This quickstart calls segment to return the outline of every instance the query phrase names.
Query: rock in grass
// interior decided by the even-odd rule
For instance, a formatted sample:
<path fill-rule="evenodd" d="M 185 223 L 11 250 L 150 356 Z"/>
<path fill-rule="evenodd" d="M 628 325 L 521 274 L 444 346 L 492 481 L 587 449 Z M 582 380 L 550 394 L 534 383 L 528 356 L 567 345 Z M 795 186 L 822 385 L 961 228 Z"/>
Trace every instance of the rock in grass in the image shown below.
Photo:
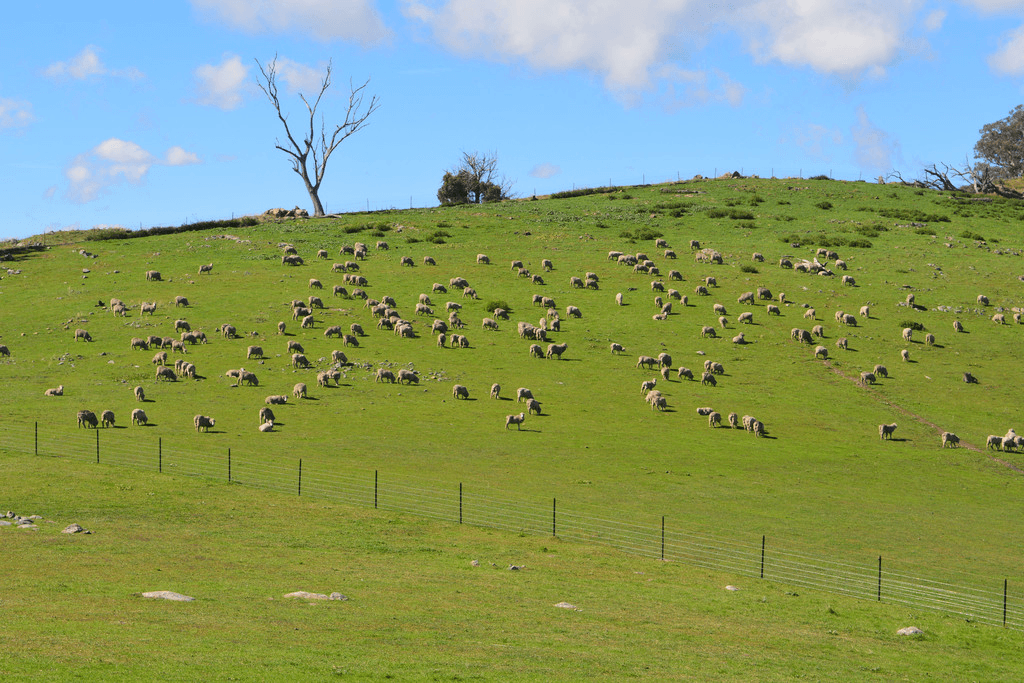
<path fill-rule="evenodd" d="M 918 628 L 913 626 L 902 628 L 897 631 L 897 634 L 902 635 L 919 635 L 924 634 L 922 630 Z"/>
<path fill-rule="evenodd" d="M 143 598 L 160 599 L 174 601 L 194 601 L 196 598 L 171 591 L 153 591 L 141 593 Z"/>
<path fill-rule="evenodd" d="M 61 533 L 67 534 L 71 534 L 80 533 L 84 531 L 83 527 L 76 523 L 72 523 L 65 528 Z"/>
<path fill-rule="evenodd" d="M 341 601 L 348 600 L 348 597 L 338 592 L 333 592 L 329 595 L 304 591 L 297 591 L 285 595 L 282 597 L 289 598 L 307 599 L 318 600 L 339 600 Z"/>
<path fill-rule="evenodd" d="M 570 603 L 562 601 L 553 606 L 560 608 L 572 610 L 579 610 L 576 606 Z"/>
<path fill-rule="evenodd" d="M 740 591 L 739 587 L 732 585 L 727 585 L 724 590 L 733 591 Z"/>

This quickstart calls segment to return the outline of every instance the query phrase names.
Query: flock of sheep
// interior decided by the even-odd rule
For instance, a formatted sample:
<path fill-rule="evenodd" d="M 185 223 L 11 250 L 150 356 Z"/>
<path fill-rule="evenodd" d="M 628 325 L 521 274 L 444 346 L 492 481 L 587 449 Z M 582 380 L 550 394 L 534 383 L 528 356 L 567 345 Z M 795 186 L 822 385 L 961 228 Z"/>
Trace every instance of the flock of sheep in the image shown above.
<path fill-rule="evenodd" d="M 428 329 L 439 347 L 462 349 L 472 348 L 464 333 L 463 304 L 448 300 L 443 306 L 448 317 L 434 317 L 441 304 L 433 298 L 460 289 L 463 300 L 480 298 L 465 277 L 451 277 L 446 285 L 437 282 L 412 305 L 413 316 L 403 317 L 393 296 L 372 297 L 366 290 L 372 285 L 360 265 L 371 253 L 367 244 L 342 247 L 339 253 L 352 258 L 332 264 L 330 274 L 340 274 L 344 283 L 332 286 L 333 298 L 360 302 L 379 332 L 390 331 L 398 338 L 419 339 Z M 701 299 L 714 299 L 719 287 L 716 276 L 702 276 L 693 287 L 694 303 L 678 289 L 685 278 L 678 268 L 663 270 L 648 254 L 611 251 L 606 258 L 636 274 L 655 278 L 650 281 L 656 321 L 666 321 L 679 312 L 672 308 L 702 307 Z M 201 379 L 194 364 L 183 359 L 190 347 L 210 343 L 203 330 L 193 330 L 186 318 L 177 318 L 172 325 L 177 336 L 131 337 L 127 343 L 131 350 L 157 350 L 152 360 L 157 381 L 175 382 L 180 378 Z M 533 294 L 531 302 L 545 311 L 537 323 L 520 321 L 514 327 L 519 338 L 528 341 L 529 356 L 562 360 L 570 344 L 553 342 L 548 335 L 561 333 L 563 323 L 584 317 L 579 306 L 571 304 L 560 310 L 552 296 Z M 336 339 L 342 347 L 358 348 L 367 334 L 362 323 L 354 322 L 347 327 L 324 322 L 329 312 L 318 293 L 290 301 L 291 318 L 305 331 L 322 327 L 324 339 Z M 673 377 L 714 389 L 724 374 L 723 363 L 706 359 L 699 379 L 689 367 L 673 365 L 671 356 L 664 352 L 654 356 L 639 355 L 636 368 L 658 371 L 663 384 Z M 343 368 L 350 365 L 342 349 L 331 351 L 329 368 L 314 368 L 300 341 L 290 340 L 286 344 L 291 369 L 316 371 L 317 387 L 339 386 Z M 763 286 L 739 294 L 735 303 L 744 310 L 733 311 L 736 325 L 755 325 L 755 307 L 764 302 L 765 323 L 791 304 L 784 292 L 776 296 Z M 780 258 L 778 267 L 800 273 L 829 277 L 849 266 L 833 251 L 820 248 L 811 259 Z M 810 329 L 790 328 L 789 339 L 813 347 L 814 358 L 829 361 L 829 349 L 818 342 L 827 336 L 815 309 L 804 303 L 802 317 L 813 324 Z M 504 427 L 521 429 L 527 415 L 541 412 L 540 404 L 527 388 L 517 390 L 517 401 L 527 401 L 526 411 L 505 416 Z M 418 384 L 421 379 L 415 370 L 379 367 L 373 379 L 379 383 Z M 653 411 L 669 411 L 668 399 L 654 378 L 642 382 L 641 393 Z M 287 404 L 288 395 L 268 395 L 259 411 L 259 431 L 274 431 L 275 417 L 269 406 Z M 601 276 L 590 271 L 567 277 L 569 291 L 601 291 Z M 751 416 L 728 412 L 726 424 L 764 437 L 765 423 Z M 833 315 L 837 326 L 855 328 L 872 320 L 868 303 L 855 315 L 838 309 Z M 724 264 L 723 254 L 692 241 L 689 246 L 697 264 Z M 479 322 L 484 333 L 501 332 L 503 321 L 509 321 L 509 312 L 495 307 Z M 84 427 L 113 426 L 114 413 L 106 409 L 99 418 L 90 410 L 78 413 L 78 425 Z M 517 259 L 510 262 L 513 276 L 543 287 L 545 280 Z M 240 368 L 224 372 L 238 386 L 259 386 L 259 379 L 253 371 Z M 989 436 L 988 448 L 1012 450 L 1024 444 L 1012 431 L 1004 437 Z M 731 324 L 727 305 L 714 301 L 707 309 L 723 331 Z M 886 367 L 879 364 L 860 373 L 859 382 L 867 387 L 888 376 Z M 298 267 L 306 263 L 292 245 L 281 245 L 283 266 Z M 712 428 L 723 426 L 722 413 L 703 405 L 696 410 Z M 666 240 L 658 239 L 656 245 L 665 261 L 673 262 L 678 256 Z M 197 431 L 207 431 L 216 424 L 214 418 L 197 414 L 192 422 Z M 253 344 L 246 347 L 245 360 L 266 360 L 263 346 Z M 233 324 L 222 324 L 217 334 L 227 340 L 241 338 Z M 113 297 L 108 308 L 116 316 L 127 315 L 127 304 Z M 309 398 L 307 382 L 295 383 L 291 393 L 294 399 Z M 451 392 L 456 401 L 470 398 L 470 388 L 456 383 Z M 941 447 L 957 446 L 961 439 L 949 431 L 941 435 Z M 78 327 L 73 334 L 73 341 L 94 341 L 89 331 Z M 701 325 L 700 338 L 718 339 L 714 325 Z M 880 439 L 891 439 L 896 423 L 878 426 Z M 138 315 L 155 314 L 156 302 L 141 302 Z M 144 410 L 134 409 L 131 424 L 149 423 Z M 616 306 L 626 306 L 630 289 L 613 295 Z M 307 290 L 323 291 L 321 279 L 309 278 Z M 739 347 L 750 343 L 741 331 L 730 340 Z M 624 354 L 627 347 L 614 341 L 609 344 L 612 354 Z M 492 260 L 483 253 L 476 255 L 475 264 L 488 267 Z M 146 271 L 146 281 L 164 282 L 160 272 Z M 63 385 L 45 391 L 46 397 L 64 396 Z M 191 306 L 185 296 L 174 297 L 175 309 Z M 839 350 L 849 350 L 847 337 L 839 337 L 834 343 Z M 555 269 L 550 259 L 539 261 L 545 275 Z M 913 342 L 913 328 L 901 331 L 904 342 Z M 213 263 L 199 266 L 199 275 L 213 273 Z M 839 281 L 845 286 L 857 287 L 852 277 L 844 275 Z M 134 388 L 136 401 L 145 401 L 143 387 Z M 1007 324 L 1004 313 L 991 316 L 996 324 Z M 494 383 L 489 396 L 499 400 L 500 386 Z M 399 265 L 416 267 L 411 257 L 402 257 Z M 952 324 L 955 334 L 965 331 L 959 319 Z M 935 335 L 925 334 L 924 344 L 935 346 Z M 281 320 L 275 328 L 283 336 L 288 324 Z M 390 249 L 382 240 L 375 245 L 378 253 Z M 329 252 L 320 249 L 315 258 L 327 261 Z M 765 256 L 754 252 L 752 261 L 763 264 Z M 900 352 L 901 361 L 910 361 L 908 348 Z M 10 356 L 8 347 L 0 344 L 0 356 Z M 910 294 L 904 304 L 915 307 L 915 296 Z M 968 372 L 963 377 L 968 384 L 978 381 Z M 436 261 L 427 255 L 423 265 L 436 266 Z M 1014 312 L 1013 321 L 1021 323 L 1022 312 Z M 988 305 L 988 297 L 978 296 L 979 305 Z M 181 356 L 171 366 L 168 354 Z"/>

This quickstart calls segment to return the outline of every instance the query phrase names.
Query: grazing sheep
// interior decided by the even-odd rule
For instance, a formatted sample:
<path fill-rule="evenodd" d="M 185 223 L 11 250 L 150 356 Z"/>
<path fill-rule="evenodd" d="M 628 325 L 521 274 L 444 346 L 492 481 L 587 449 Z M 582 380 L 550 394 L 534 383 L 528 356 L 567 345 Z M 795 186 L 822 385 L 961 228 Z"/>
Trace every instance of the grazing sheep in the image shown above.
<path fill-rule="evenodd" d="M 92 342 L 92 338 L 88 331 L 79 328 L 75 330 L 74 335 L 74 340 L 76 341 L 82 339 L 88 342 Z"/>
<path fill-rule="evenodd" d="M 896 422 L 891 424 L 882 424 L 878 426 L 878 428 L 880 439 L 891 439 L 893 434 L 897 427 Z"/>
<path fill-rule="evenodd" d="M 941 436 L 941 447 L 944 448 L 948 447 L 955 448 L 959 446 L 960 440 L 956 434 L 949 432 L 943 432 Z"/>
<path fill-rule="evenodd" d="M 207 416 L 199 415 L 194 416 L 194 424 L 197 431 L 209 431 L 210 428 L 215 426 L 215 419 Z"/>
<path fill-rule="evenodd" d="M 653 369 L 656 365 L 660 365 L 660 362 L 656 359 L 652 357 L 644 355 L 640 355 L 638 359 L 636 366 L 638 368 L 643 367 L 649 369 Z"/>
<path fill-rule="evenodd" d="M 691 370 L 685 367 L 680 366 L 677 371 L 677 376 L 681 379 L 685 378 L 692 381 L 694 379 L 693 374 Z"/>
<path fill-rule="evenodd" d="M 307 384 L 299 382 L 295 384 L 293 388 L 293 396 L 296 398 L 307 398 Z"/>
<path fill-rule="evenodd" d="M 935 336 L 931 333 L 927 333 L 925 336 L 925 344 L 929 346 L 935 346 Z"/>
<path fill-rule="evenodd" d="M 171 346 L 172 352 L 176 351 L 184 354 L 186 351 L 184 343 L 180 341 L 176 340 L 171 340 Z"/>
<path fill-rule="evenodd" d="M 403 381 L 407 384 L 419 384 L 419 377 L 416 371 L 405 369 L 399 369 L 397 376 L 397 380 L 400 385 Z"/>
<path fill-rule="evenodd" d="M 873 369 L 873 374 L 880 377 L 888 378 L 888 372 L 886 366 L 880 364 L 876 364 Z"/>
<path fill-rule="evenodd" d="M 755 251 L 752 255 L 752 261 L 757 262 L 764 262 L 764 258 L 763 254 L 756 252 Z"/>
<path fill-rule="evenodd" d="M 498 323 L 494 319 L 490 318 L 484 318 L 481 323 L 482 329 L 487 330 L 498 330 Z"/>
<path fill-rule="evenodd" d="M 311 367 L 311 364 L 303 353 L 293 353 L 291 357 L 291 366 L 297 368 L 307 368 Z"/>
<path fill-rule="evenodd" d="M 986 442 L 986 447 L 990 449 L 998 450 L 1002 450 L 1003 438 L 999 436 L 995 435 L 988 435 Z"/>
<path fill-rule="evenodd" d="M 77 412 L 78 427 L 95 428 L 99 425 L 98 420 L 95 414 L 89 410 L 81 410 Z"/>
<path fill-rule="evenodd" d="M 773 296 L 770 290 L 765 287 L 758 287 L 756 291 L 757 291 L 757 296 L 759 300 L 772 300 Z"/>
<path fill-rule="evenodd" d="M 716 314 L 721 315 L 727 315 L 727 312 L 725 306 L 719 303 L 715 303 L 713 306 L 713 310 Z"/>
<path fill-rule="evenodd" d="M 766 307 L 766 315 L 771 315 L 773 314 L 777 316 L 781 316 L 781 311 L 779 307 L 773 304 L 768 304 Z"/>
<path fill-rule="evenodd" d="M 748 311 L 741 313 L 738 317 L 738 323 L 749 324 L 753 324 L 753 313 Z"/>
<path fill-rule="evenodd" d="M 969 372 L 963 372 L 963 381 L 969 384 L 978 383 L 978 380 Z"/>
<path fill-rule="evenodd" d="M 160 272 L 154 270 L 146 271 L 145 277 L 147 281 L 161 281 L 161 276 Z"/>
<path fill-rule="evenodd" d="M 517 426 L 517 430 L 521 430 L 521 426 L 525 419 L 525 414 L 521 412 L 517 415 L 507 415 L 505 422 L 505 428 L 508 429 L 510 424 L 514 424 Z"/>
<path fill-rule="evenodd" d="M 989 305 L 989 300 L 987 296 L 983 295 L 978 295 L 977 299 L 977 303 L 981 305 L 985 306 Z"/>
<path fill-rule="evenodd" d="M 703 285 L 696 286 L 694 291 L 696 296 L 709 296 L 710 294 L 708 289 Z"/>
<path fill-rule="evenodd" d="M 822 325 L 815 325 L 811 331 L 812 335 L 820 338 L 824 338 L 824 329 Z"/>
<path fill-rule="evenodd" d="M 1005 315 L 1002 313 L 998 313 L 994 315 L 991 318 L 994 323 L 1001 324 L 999 325 L 1005 324 Z"/>
<path fill-rule="evenodd" d="M 705 285 L 709 287 L 717 287 L 717 281 L 715 277 L 711 276 L 706 276 L 704 280 Z"/>
<path fill-rule="evenodd" d="M 615 300 L 616 304 L 620 306 L 624 305 L 623 301 L 623 297 L 622 293 L 617 293 L 615 296 Z"/>
<path fill-rule="evenodd" d="M 908 350 L 906 349 L 902 349 L 900 353 L 902 362 L 909 362 L 910 358 L 910 355 Z"/>
<path fill-rule="evenodd" d="M 663 292 L 665 291 L 664 283 L 660 281 L 652 281 L 650 284 L 652 291 L 656 291 Z"/>
<path fill-rule="evenodd" d="M 177 377 L 174 372 L 171 368 L 165 366 L 161 366 L 156 369 L 155 378 L 157 380 L 163 379 L 171 381 L 176 381 Z"/>
<path fill-rule="evenodd" d="M 58 387 L 45 390 L 44 395 L 45 396 L 53 397 L 58 396 L 63 396 L 63 385 L 59 385 Z"/>
<path fill-rule="evenodd" d="M 873 373 L 866 371 L 862 371 L 860 375 L 860 379 L 862 384 L 866 385 L 871 384 L 873 385 L 876 381 L 876 377 Z"/>
<path fill-rule="evenodd" d="M 115 422 L 115 416 L 112 410 L 104 410 L 101 414 L 101 423 L 104 428 L 108 426 L 114 426 Z"/>
<path fill-rule="evenodd" d="M 547 259 L 542 259 L 541 264 L 543 271 L 549 272 L 553 270 L 553 265 L 551 260 Z"/>
<path fill-rule="evenodd" d="M 738 413 L 732 412 L 728 414 L 727 420 L 731 428 L 741 428 Z"/>
<path fill-rule="evenodd" d="M 743 304 L 750 304 L 752 305 L 755 301 L 753 292 L 745 292 L 738 297 L 737 302 Z"/>
<path fill-rule="evenodd" d="M 551 358 L 556 355 L 560 361 L 562 355 L 567 349 L 568 343 L 556 344 L 553 343 L 548 345 L 546 352 L 546 357 Z"/>
<path fill-rule="evenodd" d="M 782 268 L 788 269 L 792 269 L 793 267 L 792 261 L 789 259 L 784 257 L 780 258 L 779 265 Z"/>
<path fill-rule="evenodd" d="M 837 339 L 836 343 L 836 347 L 844 350 L 848 350 L 848 339 L 844 337 Z"/>
<path fill-rule="evenodd" d="M 713 361 L 709 361 L 705 363 L 705 369 L 709 371 L 715 375 L 724 375 L 724 367 L 722 363 Z"/>
<path fill-rule="evenodd" d="M 359 347 L 359 343 L 358 338 L 353 335 L 349 334 L 342 334 L 342 341 L 344 346 L 350 346 Z M 411 332 L 411 327 L 409 327 L 409 328 Z"/>
<path fill-rule="evenodd" d="M 177 319 L 174 324 L 175 330 L 177 332 L 187 332 L 191 331 L 190 325 L 187 321 L 182 319 Z"/>
<path fill-rule="evenodd" d="M 440 333 L 437 337 L 437 346 L 440 348 L 444 348 L 447 340 L 445 333 Z"/>
<path fill-rule="evenodd" d="M 719 324 L 722 329 L 726 329 L 728 326 L 728 318 L 724 316 L 720 316 L 718 319 Z"/>
<path fill-rule="evenodd" d="M 137 401 L 141 402 L 145 402 L 145 397 L 144 388 L 141 386 L 136 386 L 133 391 L 135 397 Z"/>
<path fill-rule="evenodd" d="M 842 284 L 850 286 L 856 286 L 855 279 L 851 276 L 847 275 L 843 275 L 841 279 Z"/>
<path fill-rule="evenodd" d="M 816 310 L 813 308 L 808 308 L 805 312 L 803 316 L 805 319 L 812 320 L 816 320 Z"/>
<path fill-rule="evenodd" d="M 249 346 L 247 349 L 246 359 L 255 358 L 263 358 L 264 354 L 262 348 L 259 346 Z"/>
<path fill-rule="evenodd" d="M 905 301 L 906 305 L 911 307 L 915 307 L 915 293 L 909 293 L 906 297 Z"/>
<path fill-rule="evenodd" d="M 174 300 L 176 307 L 182 306 L 189 307 L 189 302 L 187 298 L 183 296 L 176 296 Z"/>
<path fill-rule="evenodd" d="M 701 384 L 706 385 L 717 386 L 717 381 L 713 374 L 709 372 L 704 372 L 702 376 Z"/>
<path fill-rule="evenodd" d="M 383 368 L 378 368 L 376 372 L 374 381 L 384 383 L 382 382 L 396 383 L 396 378 L 394 374 L 391 370 Z"/>
<path fill-rule="evenodd" d="M 567 317 L 574 318 L 581 318 L 582 315 L 579 309 L 575 306 L 570 305 L 566 309 L 566 313 Z"/>
<path fill-rule="evenodd" d="M 717 335 L 713 327 L 707 326 L 703 326 L 700 335 L 702 338 L 706 337 L 710 337 L 714 338 L 718 336 Z"/>
<path fill-rule="evenodd" d="M 611 354 L 623 353 L 625 350 L 621 344 L 613 342 L 610 346 Z"/>
<path fill-rule="evenodd" d="M 236 328 L 229 324 L 224 324 L 221 329 L 223 336 L 227 339 L 231 339 L 235 338 L 236 334 Z"/>
<path fill-rule="evenodd" d="M 713 412 L 708 415 L 708 424 L 710 428 L 721 427 L 721 414 L 717 412 Z"/>
<path fill-rule="evenodd" d="M 828 360 L 828 349 L 825 347 L 820 345 L 815 347 L 814 354 L 816 358 L 820 356 L 824 360 Z"/>
<path fill-rule="evenodd" d="M 536 344 L 532 344 L 529 349 L 529 353 L 531 357 L 544 358 L 544 349 L 540 345 Z"/>
<path fill-rule="evenodd" d="M 148 424 L 148 418 L 145 412 L 141 409 L 134 409 L 131 414 L 131 424 L 136 425 L 144 425 Z"/>

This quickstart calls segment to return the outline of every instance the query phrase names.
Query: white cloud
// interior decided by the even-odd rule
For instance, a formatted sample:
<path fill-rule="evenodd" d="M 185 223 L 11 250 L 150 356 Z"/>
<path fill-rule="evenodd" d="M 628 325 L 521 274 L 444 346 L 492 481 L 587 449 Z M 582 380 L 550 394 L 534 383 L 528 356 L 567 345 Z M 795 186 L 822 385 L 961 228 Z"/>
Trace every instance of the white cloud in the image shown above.
<path fill-rule="evenodd" d="M 932 32 L 940 30 L 947 16 L 947 12 L 943 10 L 935 10 L 926 16 L 923 23 L 924 27 L 927 31 Z"/>
<path fill-rule="evenodd" d="M 990 67 L 998 73 L 1011 76 L 1024 76 L 1024 25 L 1014 30 L 1004 34 L 1001 47 L 997 52 L 989 56 L 988 61 Z"/>
<path fill-rule="evenodd" d="M 69 184 L 66 194 L 70 200 L 81 203 L 93 201 L 111 187 L 122 183 L 139 184 L 144 180 L 151 167 L 158 164 L 172 166 L 201 163 L 198 156 L 177 146 L 169 148 L 164 160 L 160 160 L 134 142 L 111 138 L 102 142 L 91 150 L 75 157 L 64 172 Z"/>
<path fill-rule="evenodd" d="M 734 81 L 726 74 L 717 70 L 707 71 L 695 71 L 682 69 L 674 65 L 668 65 L 658 70 L 657 75 L 658 79 L 665 83 L 665 105 L 671 112 L 683 107 L 716 103 L 726 103 L 735 107 L 741 105 L 747 90 L 743 85 Z"/>
<path fill-rule="evenodd" d="M 322 79 L 326 72 L 326 66 L 318 70 L 303 64 L 298 63 L 285 58 L 278 58 L 276 67 L 278 76 L 285 84 L 289 92 L 293 94 L 300 92 L 306 94 L 319 92 L 322 85 Z"/>
<path fill-rule="evenodd" d="M 22 128 L 28 126 L 34 119 L 31 102 L 9 98 L 0 98 L 0 130 L 8 128 Z"/>
<path fill-rule="evenodd" d="M 993 13 L 1018 10 L 1024 10 L 1024 0 L 961 0 L 962 4 L 967 4 L 987 13 Z"/>
<path fill-rule="evenodd" d="M 851 133 L 855 146 L 855 162 L 861 169 L 873 172 L 889 172 L 893 167 L 893 156 L 897 154 L 899 144 L 892 140 L 889 134 L 874 125 L 869 119 L 863 107 L 859 107 L 857 111 L 857 124 L 851 127 Z"/>
<path fill-rule="evenodd" d="M 602 76 L 606 87 L 616 93 L 650 90 L 673 64 L 682 63 L 705 45 L 710 31 L 738 33 L 748 50 L 760 63 L 775 62 L 845 77 L 880 76 L 886 67 L 905 52 L 921 50 L 919 39 L 908 38 L 925 0 L 737 0 L 731 3 L 708 3 L 695 0 L 634 0 L 630 2 L 569 0 L 402 0 L 405 17 L 428 26 L 437 41 L 454 53 L 467 56 L 481 56 L 498 61 L 522 62 L 541 70 L 582 69 Z M 687 104 L 718 100 L 691 86 L 689 94 L 679 99 Z M 733 103 L 743 98 L 742 85 L 723 86 L 724 100 Z"/>
<path fill-rule="evenodd" d="M 365 45 L 378 43 L 388 38 L 390 33 L 371 0 L 227 0 L 191 0 L 192 5 L 201 12 L 234 28 L 250 33 L 268 33 L 309 35 L 323 42 L 336 39 L 355 40 Z"/>
<path fill-rule="evenodd" d="M 145 77 L 143 72 L 134 67 L 130 67 L 123 69 L 108 69 L 99 58 L 99 48 L 93 45 L 88 45 L 77 55 L 68 61 L 59 61 L 48 66 L 43 72 L 45 76 L 56 79 L 68 77 L 78 80 L 85 80 L 92 76 L 100 76 L 109 75 L 130 80 L 138 80 Z"/>
<path fill-rule="evenodd" d="M 542 179 L 547 179 L 555 176 L 561 173 L 561 168 L 556 165 L 548 163 L 543 163 L 535 166 L 530 170 L 529 175 L 532 177 Z"/>
<path fill-rule="evenodd" d="M 243 99 L 242 94 L 248 82 L 249 66 L 243 66 L 239 55 L 225 55 L 224 60 L 218 65 L 203 64 L 193 72 L 197 82 L 198 102 L 204 105 L 214 106 L 224 110 L 232 110 L 241 105 Z"/>
<path fill-rule="evenodd" d="M 192 165 L 202 163 L 196 153 L 188 152 L 179 146 L 174 146 L 169 148 L 165 156 L 165 163 L 170 166 Z"/>

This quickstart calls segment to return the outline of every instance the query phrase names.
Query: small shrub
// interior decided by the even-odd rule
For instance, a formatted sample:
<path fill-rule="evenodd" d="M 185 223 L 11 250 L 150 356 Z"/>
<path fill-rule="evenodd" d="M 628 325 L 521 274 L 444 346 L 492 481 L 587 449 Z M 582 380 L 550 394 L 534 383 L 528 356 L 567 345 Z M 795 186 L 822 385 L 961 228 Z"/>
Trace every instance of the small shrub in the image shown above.
<path fill-rule="evenodd" d="M 748 201 L 751 206 L 754 207 L 765 201 L 763 198 L 756 194 L 754 194 Z"/>
<path fill-rule="evenodd" d="M 869 226 L 862 225 L 858 226 L 855 226 L 855 231 L 862 236 L 867 237 L 875 238 L 879 237 L 880 233 L 876 226 Z"/>
<path fill-rule="evenodd" d="M 742 272 L 756 274 L 760 272 L 754 265 L 750 264 L 743 264 L 739 267 Z"/>
<path fill-rule="evenodd" d="M 969 230 L 965 230 L 958 235 L 964 239 L 974 240 L 979 241 L 986 241 L 984 237 L 978 233 Z"/>
<path fill-rule="evenodd" d="M 485 310 L 492 314 L 496 309 L 500 308 L 505 310 L 512 314 L 513 310 L 506 300 L 490 300 L 485 305 Z"/>
<path fill-rule="evenodd" d="M 777 215 L 773 216 L 774 220 L 786 222 L 797 220 L 794 216 L 784 215 Z"/>
<path fill-rule="evenodd" d="M 759 227 L 752 221 L 741 221 L 736 224 L 735 228 L 736 227 L 742 229 L 755 229 Z"/>
<path fill-rule="evenodd" d="M 779 200 L 775 203 L 780 206 L 787 205 L 791 205 L 791 202 L 787 200 Z"/>
<path fill-rule="evenodd" d="M 925 331 L 926 329 L 924 325 L 915 321 L 905 320 L 899 322 L 898 325 L 901 329 L 904 328 L 908 328 L 912 329 L 916 331 Z"/>
<path fill-rule="evenodd" d="M 628 230 L 623 230 L 619 236 L 624 239 L 631 239 L 639 241 L 652 240 L 662 237 L 663 233 L 648 227 L 640 227 L 632 231 Z"/>
<path fill-rule="evenodd" d="M 441 221 L 436 224 L 436 227 L 439 229 L 452 227 L 450 223 L 446 221 Z"/>
<path fill-rule="evenodd" d="M 815 206 L 823 210 L 831 210 L 833 207 L 832 203 L 828 201 L 823 201 L 816 204 Z"/>
<path fill-rule="evenodd" d="M 797 243 L 801 241 L 801 236 L 795 233 L 787 235 L 781 235 L 779 238 L 781 242 L 786 243 Z"/>
<path fill-rule="evenodd" d="M 825 180 L 830 180 L 832 179 L 828 176 L 823 174 L 818 174 L 820 175 L 813 176 L 808 179 L 811 180 L 818 180 L 820 181 Z"/>
<path fill-rule="evenodd" d="M 619 187 L 603 187 L 599 188 L 584 188 L 550 194 L 550 199 L 563 199 L 579 197 L 595 194 L 604 194 L 617 191 Z"/>
<path fill-rule="evenodd" d="M 406 239 L 406 243 L 411 244 L 419 243 L 423 240 L 417 237 L 411 236 Z"/>
<path fill-rule="evenodd" d="M 922 235 L 926 235 L 935 236 L 937 235 L 936 231 L 932 228 L 926 227 L 920 227 L 914 230 L 915 234 Z"/>
<path fill-rule="evenodd" d="M 846 246 L 858 248 L 872 248 L 873 244 L 869 240 L 857 238 L 849 241 Z"/>
<path fill-rule="evenodd" d="M 361 232 L 368 227 L 364 225 L 359 225 L 357 226 L 347 226 L 343 228 L 343 232 L 347 234 L 355 234 Z"/>

